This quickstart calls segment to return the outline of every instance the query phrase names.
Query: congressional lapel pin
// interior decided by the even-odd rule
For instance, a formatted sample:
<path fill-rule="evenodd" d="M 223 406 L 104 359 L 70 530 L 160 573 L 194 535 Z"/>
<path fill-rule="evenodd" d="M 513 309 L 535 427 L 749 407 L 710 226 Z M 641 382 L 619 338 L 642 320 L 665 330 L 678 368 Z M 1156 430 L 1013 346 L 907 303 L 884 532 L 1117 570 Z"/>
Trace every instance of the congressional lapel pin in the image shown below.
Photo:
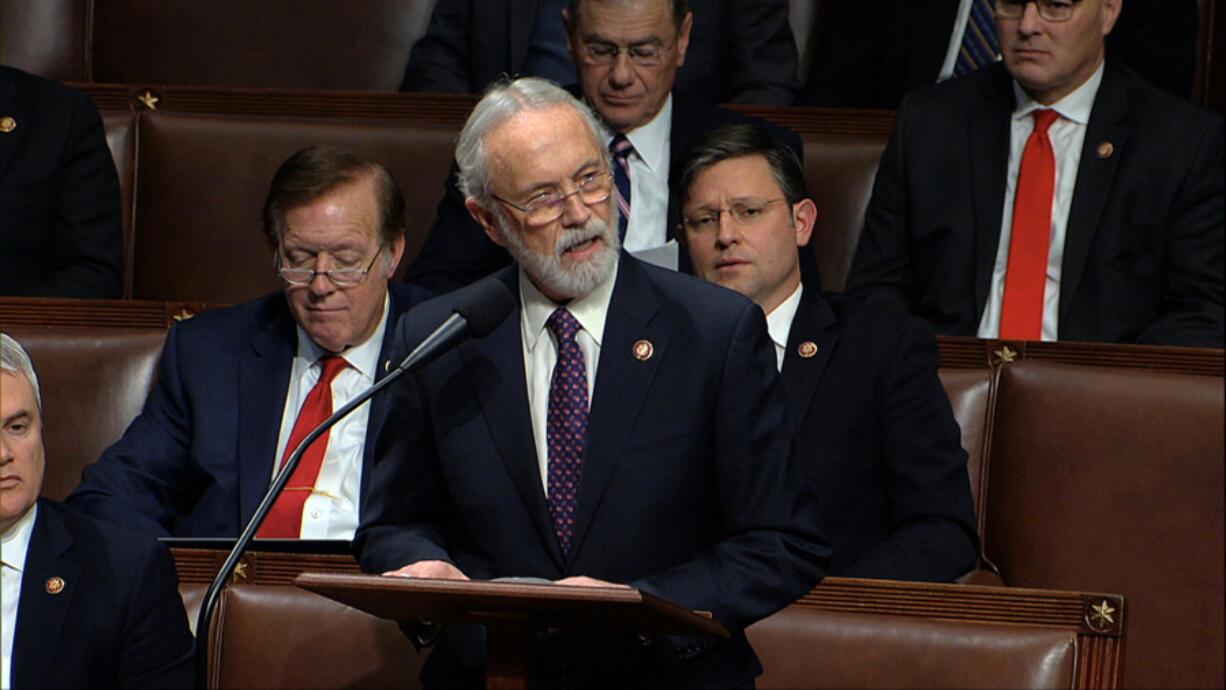
<path fill-rule="evenodd" d="M 1114 150 L 1113 144 L 1109 141 L 1103 141 L 1097 147 L 1096 151 L 1098 158 L 1103 159 L 1109 158 L 1113 154 Z"/>
<path fill-rule="evenodd" d="M 798 355 L 803 358 L 811 358 L 817 354 L 818 350 L 818 346 L 812 341 L 805 341 L 800 344 L 797 349 Z"/>
<path fill-rule="evenodd" d="M 386 360 L 384 364 L 384 369 L 385 373 L 389 371 L 390 371 L 390 360 Z"/>
<path fill-rule="evenodd" d="M 51 595 L 56 595 L 62 592 L 65 586 L 64 580 L 58 576 L 54 576 L 47 579 L 45 583 L 45 591 Z"/>
<path fill-rule="evenodd" d="M 0 130 L 4 133 L 9 133 L 16 129 L 17 124 L 14 118 L 7 116 L 2 117 L 4 118 L 0 118 Z"/>
<path fill-rule="evenodd" d="M 651 358 L 654 352 L 654 348 L 651 342 L 644 339 L 636 342 L 633 347 L 633 354 L 635 358 L 641 361 L 646 361 Z"/>

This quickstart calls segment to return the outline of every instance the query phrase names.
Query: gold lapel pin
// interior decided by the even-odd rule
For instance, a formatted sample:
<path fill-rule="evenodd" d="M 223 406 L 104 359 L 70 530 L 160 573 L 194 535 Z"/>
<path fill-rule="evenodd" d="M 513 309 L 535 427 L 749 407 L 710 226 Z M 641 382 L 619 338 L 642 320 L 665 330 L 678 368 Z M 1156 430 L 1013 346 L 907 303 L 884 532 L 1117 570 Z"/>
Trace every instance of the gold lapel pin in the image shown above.
<path fill-rule="evenodd" d="M 797 348 L 798 355 L 803 358 L 811 358 L 817 354 L 818 350 L 818 346 L 812 341 L 804 341 Z"/>
<path fill-rule="evenodd" d="M 633 347 L 633 354 L 635 358 L 641 361 L 646 361 L 652 357 L 654 352 L 654 347 L 650 341 L 644 339 L 636 342 Z"/>
<path fill-rule="evenodd" d="M 11 132 L 16 129 L 17 125 L 15 119 L 9 116 L 0 117 L 0 131 L 6 133 Z"/>
<path fill-rule="evenodd" d="M 65 586 L 65 582 L 60 576 L 54 576 L 47 579 L 45 583 L 45 590 L 48 594 L 55 595 L 61 593 Z"/>
<path fill-rule="evenodd" d="M 384 369 L 385 373 L 389 371 L 390 371 L 390 360 L 385 360 L 384 367 Z"/>
<path fill-rule="evenodd" d="M 1109 158 L 1113 154 L 1114 150 L 1113 144 L 1108 141 L 1104 141 L 1098 145 L 1096 151 L 1098 158 L 1103 159 Z"/>

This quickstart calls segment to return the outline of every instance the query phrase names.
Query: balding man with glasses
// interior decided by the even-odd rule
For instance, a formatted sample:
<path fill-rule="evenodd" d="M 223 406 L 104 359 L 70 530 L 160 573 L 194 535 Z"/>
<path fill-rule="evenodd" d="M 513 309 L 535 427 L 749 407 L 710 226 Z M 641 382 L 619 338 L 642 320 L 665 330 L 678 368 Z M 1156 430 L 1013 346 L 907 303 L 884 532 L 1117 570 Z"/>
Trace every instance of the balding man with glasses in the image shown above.
<path fill-rule="evenodd" d="M 685 0 L 572 0 L 564 15 L 569 54 L 578 74 L 578 84 L 570 88 L 571 93 L 583 97 L 605 126 L 602 143 L 614 157 L 615 194 L 621 217 L 618 230 L 624 247 L 633 254 L 658 265 L 689 272 L 688 257 L 679 255 L 674 235 L 679 216 L 668 192 L 670 162 L 700 133 L 726 124 L 755 123 L 769 126 L 773 136 L 803 157 L 802 143 L 794 132 L 711 104 L 719 95 L 707 93 L 688 94 L 674 88 L 680 68 L 685 64 L 696 22 Z M 446 195 L 438 207 L 438 219 L 419 255 L 406 273 L 405 280 L 442 292 L 460 287 L 511 263 L 510 254 L 490 241 L 465 208 L 465 197 L 456 186 L 454 174 L 448 178 Z"/>
<path fill-rule="evenodd" d="M 314 146 L 295 153 L 279 168 L 271 183 L 264 210 L 264 229 L 273 252 L 273 267 L 286 284 L 284 290 L 248 303 L 204 313 L 171 328 L 162 354 L 157 383 L 145 407 L 120 440 L 83 471 L 83 480 L 67 502 L 98 518 L 160 536 L 235 537 L 250 517 L 282 464 L 312 428 L 382 376 L 389 367 L 394 326 L 401 314 L 428 296 L 423 289 L 389 284 L 404 250 L 404 202 L 400 191 L 383 165 L 336 146 Z M 257 536 L 265 538 L 352 539 L 366 487 L 374 433 L 387 410 L 382 396 L 362 406 L 312 444 Z"/>
<path fill-rule="evenodd" d="M 922 316 L 941 334 L 1024 340 L 1066 340 L 1223 347 L 1223 119 L 1155 88 L 1126 67 L 1105 57 L 1105 37 L 1112 31 L 1125 0 L 997 0 L 994 11 L 1002 61 L 948 82 L 914 92 L 905 100 L 879 170 L 847 286 L 848 294 Z"/>

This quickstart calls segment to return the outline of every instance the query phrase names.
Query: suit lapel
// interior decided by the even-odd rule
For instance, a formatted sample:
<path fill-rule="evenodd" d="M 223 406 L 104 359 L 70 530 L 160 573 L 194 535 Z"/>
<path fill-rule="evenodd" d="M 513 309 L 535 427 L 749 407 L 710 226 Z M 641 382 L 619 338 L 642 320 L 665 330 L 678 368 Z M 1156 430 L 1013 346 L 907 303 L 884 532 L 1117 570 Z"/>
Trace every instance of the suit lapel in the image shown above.
<path fill-rule="evenodd" d="M 29 98 L 23 98 L 18 80 L 10 79 L 6 77 L 3 81 L 3 112 L 0 112 L 0 117 L 11 117 L 17 126 L 10 132 L 0 133 L 0 175 L 6 172 L 15 153 L 19 148 L 24 137 L 24 133 L 30 126 L 32 121 L 31 102 Z"/>
<path fill-rule="evenodd" d="M 666 357 L 669 338 L 668 325 L 654 318 L 658 308 L 657 296 L 638 262 L 623 251 L 605 325 L 583 456 L 582 473 L 577 503 L 572 562 L 579 550 L 630 435 L 630 431 L 654 379 L 660 363 Z M 640 360 L 634 346 L 641 341 L 649 342 L 652 349 L 650 356 Z"/>
<path fill-rule="evenodd" d="M 1074 301 L 1073 297 L 1083 274 L 1093 240 L 1099 229 L 1099 222 L 1130 132 L 1125 122 L 1129 111 L 1126 90 L 1117 71 L 1108 63 L 1104 69 L 1104 74 L 1087 127 L 1068 220 L 1061 274 L 1059 321 L 1062 325 Z M 1110 142 L 1115 154 L 1102 158 L 1096 153 L 1102 142 Z"/>
<path fill-rule="evenodd" d="M 515 308 L 496 330 L 486 337 L 466 342 L 459 349 L 470 384 L 479 403 L 497 450 L 509 476 L 535 526 L 538 537 L 557 566 L 562 568 L 562 557 L 542 486 L 529 409 L 521 332 L 521 303 L 519 297 L 517 268 L 513 264 L 498 276 L 508 284 L 514 297 Z"/>
<path fill-rule="evenodd" d="M 782 372 L 781 381 L 794 422 L 794 431 L 798 431 L 806 417 L 821 378 L 838 338 L 835 315 L 828 303 L 817 290 L 806 284 L 800 304 L 789 331 Z M 803 357 L 799 354 L 803 343 L 811 343 L 817 347 L 816 352 L 811 357 Z"/>
<path fill-rule="evenodd" d="M 295 323 L 283 298 L 273 297 L 269 306 L 270 317 L 266 321 L 267 325 L 252 338 L 251 347 L 240 359 L 237 376 L 239 424 L 238 447 L 235 461 L 238 467 L 240 505 L 237 525 L 245 524 L 253 513 L 270 485 L 284 407 L 285 394 L 288 390 L 292 361 L 296 351 L 296 334 Z"/>
<path fill-rule="evenodd" d="M 1011 80 L 1001 64 L 982 68 L 993 71 L 993 77 L 981 97 L 971 103 L 968 117 L 970 140 L 969 160 L 970 164 L 974 229 L 974 290 L 975 308 L 974 321 L 976 325 L 986 303 L 999 243 L 1005 185 L 1010 145 L 1010 116 L 1013 106 Z"/>
<path fill-rule="evenodd" d="M 392 368 L 400 363 L 400 358 L 407 353 L 395 353 L 395 341 L 399 319 L 411 306 L 407 297 L 399 297 L 396 290 L 389 287 L 389 310 L 378 360 L 373 376 L 376 383 L 383 378 Z M 370 400 L 369 414 L 367 423 L 362 462 L 360 497 L 368 496 L 369 482 L 373 472 L 374 452 L 378 432 L 388 412 L 388 394 L 380 392 Z"/>
<path fill-rule="evenodd" d="M 81 577 L 82 566 L 67 553 L 75 541 L 58 515 L 50 509 L 46 501 L 40 501 L 23 573 L 16 632 L 13 643 L 11 678 L 13 687 L 37 687 L 50 677 L 49 669 L 61 655 L 73 653 L 71 647 L 62 650 L 60 645 L 65 617 L 78 587 L 82 586 Z M 48 592 L 49 579 L 59 577 L 63 584 L 62 590 L 54 594 Z"/>

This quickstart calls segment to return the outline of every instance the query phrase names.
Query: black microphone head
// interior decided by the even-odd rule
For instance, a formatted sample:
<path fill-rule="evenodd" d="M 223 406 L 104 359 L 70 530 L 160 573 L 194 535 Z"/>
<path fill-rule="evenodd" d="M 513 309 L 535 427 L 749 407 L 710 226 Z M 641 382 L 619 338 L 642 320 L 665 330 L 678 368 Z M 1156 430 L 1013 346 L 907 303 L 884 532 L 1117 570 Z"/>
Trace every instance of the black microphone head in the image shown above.
<path fill-rule="evenodd" d="M 514 308 L 514 299 L 508 287 L 501 281 L 490 276 L 479 281 L 466 290 L 452 310 L 466 320 L 470 337 L 479 338 L 488 335 L 504 321 Z"/>

